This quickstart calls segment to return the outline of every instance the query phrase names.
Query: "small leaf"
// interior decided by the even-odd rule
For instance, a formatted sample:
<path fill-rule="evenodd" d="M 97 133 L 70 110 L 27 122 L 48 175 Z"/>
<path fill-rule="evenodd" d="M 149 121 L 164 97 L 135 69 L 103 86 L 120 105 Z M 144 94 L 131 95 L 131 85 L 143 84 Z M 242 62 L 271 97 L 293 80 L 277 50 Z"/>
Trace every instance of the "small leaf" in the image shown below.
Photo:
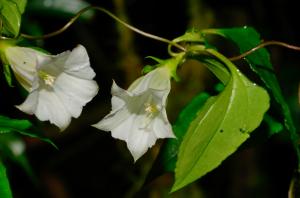
<path fill-rule="evenodd" d="M 40 134 L 38 132 L 36 129 L 32 128 L 29 132 L 29 130 L 25 130 L 15 131 L 18 132 L 18 133 L 32 138 L 36 138 L 43 141 L 48 143 L 58 150 L 58 147 L 48 138 L 44 137 Z"/>
<path fill-rule="evenodd" d="M 173 192 L 179 189 L 201 177 L 221 164 L 221 162 L 231 154 L 248 138 L 250 133 L 261 124 L 264 114 L 269 107 L 269 98 L 266 91 L 251 82 L 231 63 L 227 63 L 228 68 L 231 72 L 231 76 L 223 92 L 217 96 L 209 98 L 203 108 L 198 112 L 197 116 L 190 125 L 186 134 L 181 144 L 175 171 L 175 183 L 171 190 Z"/>
<path fill-rule="evenodd" d="M 12 195 L 9 183 L 8 178 L 6 174 L 6 169 L 4 165 L 1 160 L 0 158 L 0 197 L 3 198 L 12 198 Z"/>
<path fill-rule="evenodd" d="M 32 124 L 27 120 L 22 120 L 12 119 L 5 116 L 0 115 L 0 134 L 3 133 L 17 132 L 18 133 L 22 135 L 28 136 L 33 138 L 37 138 L 41 140 L 50 144 L 57 149 L 58 149 L 56 145 L 49 139 L 44 137 L 38 133 L 38 130 L 34 128 Z"/>
<path fill-rule="evenodd" d="M 1 4 L 0 11 L 0 20 L 2 20 L 3 25 L 2 32 L 0 33 L 6 34 L 4 35 L 16 37 L 19 33 L 20 28 L 21 24 L 21 15 L 24 13 L 27 2 L 27 0 L 1 0 L 0 3 Z"/>
<path fill-rule="evenodd" d="M 25 130 L 31 127 L 33 125 L 27 120 L 23 120 L 11 119 L 7 117 L 0 115 L 0 133 L 14 131 L 20 131 Z"/>

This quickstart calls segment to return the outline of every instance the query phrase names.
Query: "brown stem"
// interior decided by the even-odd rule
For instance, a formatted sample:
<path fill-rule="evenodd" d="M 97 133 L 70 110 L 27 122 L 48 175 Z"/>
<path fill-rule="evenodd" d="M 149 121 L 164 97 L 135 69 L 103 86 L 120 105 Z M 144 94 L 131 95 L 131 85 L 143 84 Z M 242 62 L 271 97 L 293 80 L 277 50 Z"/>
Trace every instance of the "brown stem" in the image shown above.
<path fill-rule="evenodd" d="M 186 51 L 186 49 L 182 46 L 165 38 L 160 37 L 143 31 L 128 24 L 117 17 L 109 11 L 101 7 L 95 6 L 89 6 L 79 11 L 74 17 L 70 19 L 70 21 L 61 28 L 58 30 L 44 35 L 38 36 L 34 36 L 25 34 L 21 34 L 22 37 L 25 38 L 34 40 L 43 39 L 49 38 L 57 35 L 60 34 L 69 28 L 83 13 L 89 10 L 94 9 L 103 12 L 121 24 L 135 32 L 149 38 L 163 42 L 167 43 L 174 46 L 183 51 Z"/>
<path fill-rule="evenodd" d="M 300 51 L 300 47 L 292 45 L 279 41 L 267 41 L 263 42 L 255 47 L 241 54 L 240 55 L 229 58 L 229 60 L 234 61 L 241 59 L 262 48 L 270 45 L 276 45 L 288 48 L 293 50 Z"/>

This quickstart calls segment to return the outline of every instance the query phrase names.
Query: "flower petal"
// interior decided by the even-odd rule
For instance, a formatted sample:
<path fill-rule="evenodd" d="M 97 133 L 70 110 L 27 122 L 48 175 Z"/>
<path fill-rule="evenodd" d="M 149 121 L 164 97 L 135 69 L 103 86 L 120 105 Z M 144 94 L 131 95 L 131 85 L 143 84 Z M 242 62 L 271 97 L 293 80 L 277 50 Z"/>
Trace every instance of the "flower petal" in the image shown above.
<path fill-rule="evenodd" d="M 96 82 L 97 81 L 83 79 L 72 76 L 63 72 L 57 78 L 53 87 L 55 93 L 56 92 L 57 92 L 64 104 L 72 115 L 74 117 L 78 117 L 79 107 L 80 109 L 96 95 L 98 91 L 98 86 Z M 73 106 L 75 106 L 78 105 L 77 109 Z M 74 108 L 76 109 L 71 109 Z"/>
<path fill-rule="evenodd" d="M 96 74 L 90 66 L 90 63 L 88 55 L 86 50 L 83 45 L 78 45 L 77 47 L 73 49 L 71 53 L 69 54 L 67 59 L 64 65 L 65 71 L 66 73 L 70 74 L 79 78 L 90 79 L 94 78 Z"/>
<path fill-rule="evenodd" d="M 123 108 L 117 111 L 112 112 L 107 115 L 101 120 L 97 123 L 93 125 L 92 126 L 97 128 L 101 130 L 108 131 L 112 131 L 117 127 L 123 122 L 131 116 L 129 112 L 126 108 Z"/>
<path fill-rule="evenodd" d="M 30 114 L 34 114 L 35 111 L 37 106 L 38 100 L 38 92 L 39 91 L 35 90 L 29 94 L 26 99 L 22 104 L 16 106 L 18 109 L 26 113 Z"/>
<path fill-rule="evenodd" d="M 165 122 L 164 118 L 160 115 L 155 118 L 153 122 L 153 130 L 157 138 L 176 138 L 172 130 L 172 128 L 169 122 Z"/>
<path fill-rule="evenodd" d="M 128 89 L 129 92 L 136 94 L 140 94 L 150 88 L 153 89 L 161 90 L 170 89 L 170 72 L 168 68 L 164 67 L 160 67 L 139 78 L 132 83 Z"/>
<path fill-rule="evenodd" d="M 71 119 L 71 116 L 65 108 L 63 104 L 54 92 L 43 89 L 39 90 L 38 103 L 35 112 L 34 112 L 38 119 L 42 121 L 44 121 L 48 120 L 52 123 L 59 127 L 61 131 L 65 129 L 70 123 Z"/>
<path fill-rule="evenodd" d="M 134 159 L 134 161 L 137 161 L 141 156 L 145 154 L 147 150 L 155 144 L 157 138 L 155 137 L 154 133 L 153 133 L 150 131 L 136 127 L 137 125 L 135 124 L 133 129 L 131 130 L 130 135 L 127 141 L 127 146 L 131 153 Z"/>
<path fill-rule="evenodd" d="M 132 127 L 135 125 L 133 125 L 136 119 L 137 115 L 131 115 L 127 117 L 125 117 L 127 118 L 116 127 L 111 130 L 112 137 L 122 140 L 127 141 L 132 131 Z"/>
<path fill-rule="evenodd" d="M 111 101 L 112 107 L 112 111 L 115 111 L 123 107 L 125 104 L 124 100 L 121 99 L 115 96 L 112 96 Z"/>

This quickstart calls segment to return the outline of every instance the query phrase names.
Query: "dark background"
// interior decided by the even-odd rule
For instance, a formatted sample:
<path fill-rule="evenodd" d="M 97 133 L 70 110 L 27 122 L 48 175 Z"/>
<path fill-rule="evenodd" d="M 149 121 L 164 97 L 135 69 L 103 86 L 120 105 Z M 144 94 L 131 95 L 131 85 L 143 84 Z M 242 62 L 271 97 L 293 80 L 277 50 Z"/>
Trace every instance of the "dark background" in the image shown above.
<path fill-rule="evenodd" d="M 109 133 L 100 131 L 90 126 L 100 120 L 110 109 L 110 87 L 113 79 L 121 86 L 125 88 L 139 75 L 142 66 L 150 62 L 144 57 L 149 55 L 168 59 L 166 44 L 136 34 L 120 26 L 103 13 L 96 12 L 93 18 L 78 21 L 61 35 L 46 40 L 30 43 L 44 48 L 54 54 L 70 49 L 80 43 L 86 47 L 90 56 L 91 65 L 97 74 L 96 80 L 100 86 L 99 94 L 84 109 L 80 118 L 74 119 L 69 127 L 63 132 L 46 122 L 41 124 L 32 116 L 25 115 L 13 107 L 21 103 L 25 97 L 17 86 L 13 88 L 8 87 L 3 77 L 0 78 L 0 86 L 1 113 L 16 118 L 28 118 L 41 127 L 43 133 L 57 144 L 59 151 L 47 144 L 30 138 L 24 138 L 27 146 L 27 155 L 39 182 L 34 183 L 18 165 L 8 161 L 8 171 L 14 196 L 18 198 L 33 197 L 134 197 L 161 197 L 254 198 L 280 198 L 286 197 L 296 163 L 295 155 L 285 131 L 268 139 L 265 132 L 266 126 L 260 127 L 249 140 L 234 154 L 224 161 L 222 165 L 204 177 L 178 192 L 170 195 L 168 191 L 172 182 L 172 176 L 165 174 L 139 191 L 163 140 L 135 164 L 124 142 L 112 138 Z M 88 2 L 108 9 L 141 30 L 170 39 L 182 35 L 188 27 L 207 28 L 216 28 L 252 26 L 259 32 L 264 40 L 278 40 L 300 46 L 299 18 L 297 2 L 284 0 L 246 0 L 242 1 L 232 0 L 190 0 L 186 1 L 174 0 L 145 0 L 141 1 L 133 0 L 95 1 Z M 276 46 L 269 46 L 272 62 L 286 98 L 294 115 L 296 125 L 299 126 L 299 106 L 297 97 L 300 69 L 300 52 Z M 191 62 L 178 73 L 183 81 L 179 84 L 174 83 L 169 101 L 168 111 L 170 120 L 174 122 L 179 111 L 193 96 L 203 90 L 211 90 L 215 82 L 210 73 Z M 31 34 L 46 33 L 55 30 L 65 24 L 71 15 L 65 15 L 55 11 L 47 13 L 28 6 L 23 21 L 22 31 Z M 225 50 L 229 48 L 224 47 L 224 53 L 230 55 L 237 53 Z"/>

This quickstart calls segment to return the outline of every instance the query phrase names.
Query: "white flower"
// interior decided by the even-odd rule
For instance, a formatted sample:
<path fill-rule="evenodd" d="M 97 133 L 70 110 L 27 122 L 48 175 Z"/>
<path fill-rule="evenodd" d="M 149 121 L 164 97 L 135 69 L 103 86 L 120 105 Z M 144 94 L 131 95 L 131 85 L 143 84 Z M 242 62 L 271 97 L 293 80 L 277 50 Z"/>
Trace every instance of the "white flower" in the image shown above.
<path fill-rule="evenodd" d="M 94 97 L 98 91 L 98 84 L 92 79 L 96 76 L 93 70 L 90 66 L 89 58 L 85 48 L 80 45 L 71 51 L 67 51 L 55 56 L 45 54 L 33 49 L 22 47 L 8 47 L 5 51 L 6 58 L 20 83 L 29 93 L 29 94 L 25 101 L 21 105 L 17 106 L 20 110 L 29 114 L 35 114 L 38 119 L 42 121 L 48 120 L 63 130 L 69 125 L 72 117 L 78 118 L 82 111 L 82 107 Z"/>
<path fill-rule="evenodd" d="M 174 138 L 174 135 L 166 114 L 166 103 L 167 97 L 170 91 L 170 70 L 166 67 L 159 67 L 146 75 L 138 79 L 126 90 L 124 90 L 119 87 L 113 82 L 111 91 L 112 95 L 112 111 L 99 122 L 92 126 L 105 131 L 111 131 L 112 137 L 126 141 L 128 149 L 129 149 L 135 161 L 143 155 L 147 150 L 149 148 L 153 146 L 158 138 Z"/>

